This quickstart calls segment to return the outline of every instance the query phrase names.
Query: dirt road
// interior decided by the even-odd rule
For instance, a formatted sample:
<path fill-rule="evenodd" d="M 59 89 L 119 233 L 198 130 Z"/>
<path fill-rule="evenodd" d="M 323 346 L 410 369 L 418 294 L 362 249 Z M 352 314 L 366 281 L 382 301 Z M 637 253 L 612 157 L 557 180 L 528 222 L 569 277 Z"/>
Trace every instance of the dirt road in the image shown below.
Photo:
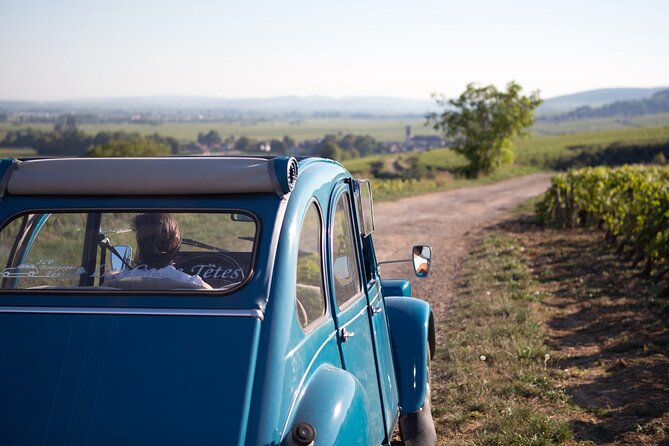
<path fill-rule="evenodd" d="M 446 309 L 454 294 L 454 285 L 459 265 L 480 229 L 502 219 L 522 201 L 545 192 L 549 184 L 551 174 L 535 174 L 488 185 L 435 193 L 388 202 L 375 204 L 376 229 L 374 239 L 378 260 L 409 258 L 412 245 L 423 243 L 431 245 L 433 249 L 432 269 L 427 279 L 415 279 L 410 264 L 390 265 L 382 266 L 381 273 L 383 278 L 402 277 L 412 277 L 413 294 L 426 300 L 432 304 L 437 320 Z"/>

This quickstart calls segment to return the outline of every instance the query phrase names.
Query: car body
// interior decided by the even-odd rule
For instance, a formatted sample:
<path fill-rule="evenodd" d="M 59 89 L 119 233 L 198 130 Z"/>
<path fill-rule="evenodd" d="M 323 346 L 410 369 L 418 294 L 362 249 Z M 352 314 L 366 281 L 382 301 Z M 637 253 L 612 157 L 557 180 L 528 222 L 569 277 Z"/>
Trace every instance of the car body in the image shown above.
<path fill-rule="evenodd" d="M 0 291 L 0 357 L 0 445 L 187 445 L 389 445 L 398 423 L 406 445 L 431 445 L 437 441 L 429 405 L 429 362 L 434 350 L 434 321 L 429 303 L 412 297 L 408 279 L 381 279 L 373 243 L 373 214 L 369 182 L 354 179 L 340 164 L 326 159 L 177 157 L 173 158 L 0 160 L 0 269 L 31 274 L 3 276 Z M 139 213 L 169 213 L 180 223 L 182 242 L 174 267 L 189 275 L 199 275 L 208 285 L 206 289 L 145 275 L 122 277 L 139 267 L 128 262 L 137 248 L 132 220 Z M 428 247 L 417 246 L 411 261 L 424 277 L 431 253 Z"/>

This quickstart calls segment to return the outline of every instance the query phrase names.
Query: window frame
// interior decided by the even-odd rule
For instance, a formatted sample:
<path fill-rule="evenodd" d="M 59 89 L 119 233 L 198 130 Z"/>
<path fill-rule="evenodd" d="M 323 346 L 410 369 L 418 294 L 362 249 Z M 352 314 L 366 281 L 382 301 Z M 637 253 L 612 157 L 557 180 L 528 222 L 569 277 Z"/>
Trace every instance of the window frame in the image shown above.
<path fill-rule="evenodd" d="M 251 218 L 255 224 L 254 244 L 250 261 L 250 267 L 245 279 L 236 287 L 224 290 L 216 289 L 139 290 L 111 289 L 97 286 L 71 287 L 37 288 L 2 288 L 5 278 L 0 277 L 0 295 L 23 294 L 64 294 L 81 296 L 86 295 L 94 295 L 98 296 L 107 295 L 115 296 L 128 295 L 155 296 L 182 296 L 191 295 L 219 297 L 238 293 L 251 282 L 255 275 L 262 234 L 262 222 L 258 215 L 251 210 L 233 207 L 227 208 L 193 207 L 162 207 L 118 207 L 78 208 L 74 207 L 50 208 L 27 208 L 7 216 L 2 225 L 0 231 L 4 231 L 8 225 L 18 219 L 31 214 L 87 214 L 87 221 L 91 214 L 118 213 L 165 212 L 177 214 L 197 213 L 224 214 L 243 214 Z M 43 223 L 36 232 L 30 235 L 33 239 L 42 231 Z M 8 260 L 16 253 L 11 252 Z M 0 265 L 4 269 L 8 265 Z M 12 252 L 18 247 L 13 246 Z M 30 241 L 28 247 L 34 242 Z M 86 251 L 84 246 L 82 254 Z"/>
<path fill-rule="evenodd" d="M 369 236 L 374 232 L 375 228 L 373 197 L 373 193 L 370 180 L 368 179 L 353 179 L 354 191 L 354 195 L 357 212 L 357 219 L 361 238 L 365 238 Z M 369 196 L 369 209 L 366 209 L 363 195 L 367 195 L 367 191 Z"/>
<path fill-rule="evenodd" d="M 324 312 L 321 316 L 304 326 L 302 326 L 297 317 L 297 323 L 305 334 L 310 333 L 330 319 L 331 315 L 330 304 L 329 305 L 330 298 L 329 287 L 327 286 L 326 269 L 327 247 L 326 243 L 327 235 L 327 231 L 324 225 L 325 221 L 320 203 L 315 197 L 312 197 L 305 209 L 300 222 L 300 226 L 298 244 L 298 257 L 299 255 L 299 246 L 301 239 L 305 219 L 312 205 L 315 205 L 320 224 L 319 243 L 321 252 L 320 261 L 321 271 L 320 271 L 323 294 Z M 297 292 L 295 292 L 295 308 L 297 308 Z M 295 283 L 297 286 L 297 273 Z"/>
<path fill-rule="evenodd" d="M 329 265 L 330 277 L 332 281 L 331 286 L 333 294 L 333 303 L 340 312 L 344 311 L 366 294 L 363 285 L 363 276 L 361 270 L 361 263 L 360 254 L 358 251 L 358 244 L 356 240 L 356 228 L 354 220 L 354 212 L 351 192 L 348 181 L 339 185 L 332 194 L 331 208 L 328 232 Z M 358 291 L 341 305 L 338 303 L 335 289 L 334 266 L 334 235 L 335 219 L 337 208 L 339 201 L 345 194 L 347 196 L 346 200 L 348 204 L 348 216 L 347 220 L 350 231 L 356 264 L 358 280 Z"/>

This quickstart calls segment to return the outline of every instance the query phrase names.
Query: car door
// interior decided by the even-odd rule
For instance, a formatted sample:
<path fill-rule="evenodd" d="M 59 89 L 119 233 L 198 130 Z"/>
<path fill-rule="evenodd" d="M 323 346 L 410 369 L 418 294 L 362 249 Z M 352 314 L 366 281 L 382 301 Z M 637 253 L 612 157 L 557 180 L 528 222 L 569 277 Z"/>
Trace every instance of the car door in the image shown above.
<path fill-rule="evenodd" d="M 374 227 L 371 190 L 368 180 L 357 180 L 351 183 L 355 203 L 354 212 L 357 218 L 353 219 L 357 222 L 356 241 L 359 245 L 358 249 L 361 254 L 363 279 L 362 279 L 367 297 L 377 361 L 377 368 L 380 379 L 379 384 L 383 403 L 386 426 L 394 426 L 398 412 L 399 399 L 393 360 L 389 326 L 380 281 L 376 267 L 377 263 L 372 237 Z"/>
<path fill-rule="evenodd" d="M 380 444 L 385 436 L 385 425 L 379 388 L 374 346 L 371 331 L 367 297 L 362 283 L 360 261 L 355 235 L 353 217 L 351 195 L 347 184 L 341 183 L 334 193 L 330 208 L 329 255 L 330 287 L 338 333 L 339 345 L 343 366 L 359 380 L 366 394 L 368 425 L 374 433 L 375 441 Z"/>

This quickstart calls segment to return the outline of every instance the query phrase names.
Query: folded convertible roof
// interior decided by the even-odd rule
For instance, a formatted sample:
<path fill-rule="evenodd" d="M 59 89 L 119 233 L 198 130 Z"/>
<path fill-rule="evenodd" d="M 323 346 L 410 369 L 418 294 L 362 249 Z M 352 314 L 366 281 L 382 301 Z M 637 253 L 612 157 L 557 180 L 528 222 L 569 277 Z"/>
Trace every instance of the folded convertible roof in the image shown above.
<path fill-rule="evenodd" d="M 0 159 L 0 198 L 6 193 L 13 195 L 176 195 L 209 194 L 274 193 L 280 196 L 291 191 L 297 179 L 297 161 L 291 157 L 164 157 L 160 158 L 61 158 L 25 160 L 9 159 Z"/>

